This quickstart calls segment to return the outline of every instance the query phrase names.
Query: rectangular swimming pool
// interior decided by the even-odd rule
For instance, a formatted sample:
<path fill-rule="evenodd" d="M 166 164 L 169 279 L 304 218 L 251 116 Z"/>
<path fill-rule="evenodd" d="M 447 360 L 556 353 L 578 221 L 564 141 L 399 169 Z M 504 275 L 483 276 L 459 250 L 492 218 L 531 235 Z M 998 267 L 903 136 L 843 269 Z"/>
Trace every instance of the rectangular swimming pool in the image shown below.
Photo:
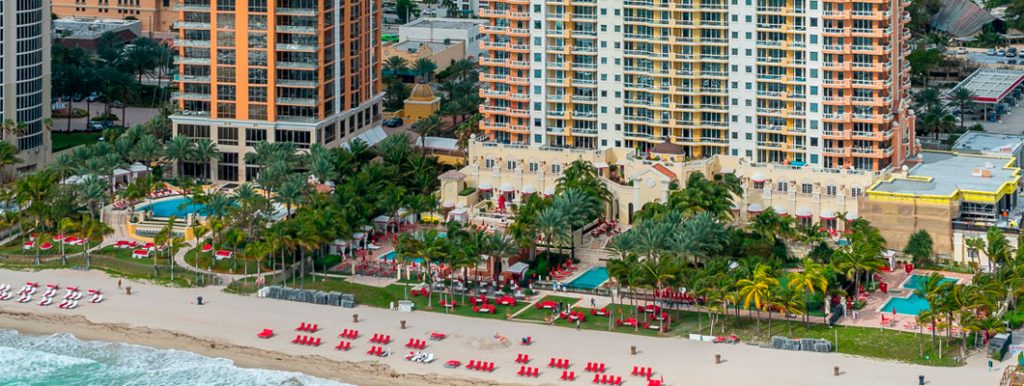
<path fill-rule="evenodd" d="M 581 275 L 568 283 L 567 286 L 571 288 L 588 289 L 595 289 L 609 279 L 608 272 L 606 267 L 594 267 L 585 272 Z"/>
<path fill-rule="evenodd" d="M 895 313 L 909 315 L 918 315 L 920 312 L 929 310 L 930 308 L 926 299 L 912 292 L 921 289 L 924 276 L 920 275 L 911 275 L 901 287 L 911 292 L 909 297 L 904 298 L 898 297 L 891 297 L 887 303 L 881 308 L 880 312 L 887 313 L 892 313 L 895 308 Z M 942 283 L 955 283 L 960 280 L 953 278 L 943 278 Z"/>

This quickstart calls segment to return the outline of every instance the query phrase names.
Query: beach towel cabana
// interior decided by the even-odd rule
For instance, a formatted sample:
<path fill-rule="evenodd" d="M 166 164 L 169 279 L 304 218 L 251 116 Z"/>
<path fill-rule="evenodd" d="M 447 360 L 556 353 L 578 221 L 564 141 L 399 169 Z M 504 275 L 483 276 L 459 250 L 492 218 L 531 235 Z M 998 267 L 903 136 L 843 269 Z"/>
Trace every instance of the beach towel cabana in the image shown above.
<path fill-rule="evenodd" d="M 215 255 L 216 255 L 216 259 L 219 260 L 227 258 L 231 258 L 234 254 L 230 251 L 224 250 L 218 250 Z"/>
<path fill-rule="evenodd" d="M 208 253 L 208 252 L 212 251 L 213 248 L 211 244 L 204 244 L 202 247 L 201 251 L 204 253 Z"/>
<path fill-rule="evenodd" d="M 45 242 L 39 246 L 39 249 L 42 250 L 48 250 L 52 248 L 52 244 L 49 242 Z"/>
<path fill-rule="evenodd" d="M 150 252 L 148 249 L 137 249 L 132 252 L 132 257 L 140 259 L 145 258 L 149 256 Z"/>
<path fill-rule="evenodd" d="M 28 241 L 24 243 L 23 248 L 24 250 L 28 250 L 33 248 L 35 245 L 36 244 L 32 241 Z"/>

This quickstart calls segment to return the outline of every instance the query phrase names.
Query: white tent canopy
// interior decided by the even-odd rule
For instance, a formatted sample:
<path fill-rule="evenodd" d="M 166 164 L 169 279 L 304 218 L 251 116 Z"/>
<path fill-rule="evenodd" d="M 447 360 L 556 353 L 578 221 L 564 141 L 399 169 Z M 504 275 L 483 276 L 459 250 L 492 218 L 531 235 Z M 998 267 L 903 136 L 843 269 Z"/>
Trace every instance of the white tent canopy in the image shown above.
<path fill-rule="evenodd" d="M 748 206 L 747 211 L 751 213 L 760 213 L 764 211 L 764 209 L 762 205 L 758 203 L 752 203 Z"/>
<path fill-rule="evenodd" d="M 513 187 L 510 183 L 503 183 L 501 186 L 500 190 L 503 192 L 514 192 L 515 190 Z"/>
<path fill-rule="evenodd" d="M 525 185 L 522 190 L 523 193 L 526 194 L 531 194 L 536 193 L 536 189 L 531 185 Z"/>
<path fill-rule="evenodd" d="M 517 262 L 505 270 L 514 274 L 522 276 L 529 269 L 529 265 L 523 262 Z"/>

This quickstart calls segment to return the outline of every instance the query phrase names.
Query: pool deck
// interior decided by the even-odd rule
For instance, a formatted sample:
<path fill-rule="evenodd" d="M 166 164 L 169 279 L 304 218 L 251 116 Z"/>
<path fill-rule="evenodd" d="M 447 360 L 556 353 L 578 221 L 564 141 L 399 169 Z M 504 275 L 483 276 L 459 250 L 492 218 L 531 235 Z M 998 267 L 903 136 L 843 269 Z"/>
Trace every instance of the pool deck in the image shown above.
<path fill-rule="evenodd" d="M 896 272 L 882 272 L 880 275 L 883 282 L 887 283 L 890 289 L 890 295 L 877 290 L 867 298 L 867 303 L 864 308 L 856 312 L 856 319 L 849 317 L 841 319 L 840 324 L 867 327 L 884 328 L 907 331 L 917 329 L 909 326 L 916 326 L 916 315 L 896 314 L 894 323 L 884 325 L 880 323 L 883 315 L 888 319 L 893 315 L 888 312 L 884 313 L 880 311 L 890 299 L 909 296 L 910 290 L 901 287 L 909 279 L 910 275 L 919 275 L 926 276 L 937 271 L 916 269 L 910 274 L 906 274 L 901 265 Z M 958 279 L 960 284 L 968 284 L 974 275 L 952 272 L 939 272 L 945 277 Z M 891 294 L 895 289 L 903 292 L 896 295 Z"/>

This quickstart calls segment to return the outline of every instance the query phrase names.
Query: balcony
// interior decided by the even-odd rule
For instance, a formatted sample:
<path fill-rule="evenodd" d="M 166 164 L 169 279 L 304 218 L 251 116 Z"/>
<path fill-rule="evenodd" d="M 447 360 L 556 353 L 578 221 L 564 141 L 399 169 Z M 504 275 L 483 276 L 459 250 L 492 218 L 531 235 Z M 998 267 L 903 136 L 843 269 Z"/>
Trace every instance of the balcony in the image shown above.
<path fill-rule="evenodd" d="M 308 70 L 312 70 L 317 68 L 317 63 L 311 62 L 297 62 L 281 61 L 277 61 L 275 64 L 277 69 L 289 69 Z"/>
<path fill-rule="evenodd" d="M 827 37 L 850 37 L 851 33 L 850 29 L 844 28 L 823 28 L 823 35 Z"/>
<path fill-rule="evenodd" d="M 514 36 L 529 36 L 529 29 L 515 28 L 500 26 L 487 25 L 482 28 L 484 32 L 495 34 L 500 34 Z"/>
<path fill-rule="evenodd" d="M 822 153 L 826 155 L 831 156 L 850 157 L 852 153 L 849 148 L 830 147 L 826 147 L 822 149 Z"/>
<path fill-rule="evenodd" d="M 530 79 L 523 77 L 514 77 L 502 74 L 497 74 L 481 73 L 479 77 L 480 81 L 487 82 L 496 82 L 509 84 L 514 85 L 528 85 Z"/>
<path fill-rule="evenodd" d="M 315 45 L 305 44 L 295 44 L 281 43 L 277 43 L 274 48 L 278 51 L 304 52 L 313 52 L 317 51 L 317 47 Z"/>
<path fill-rule="evenodd" d="M 876 45 L 851 45 L 850 50 L 855 54 L 861 54 L 880 55 L 886 50 L 886 46 Z"/>
<path fill-rule="evenodd" d="M 289 105 L 310 107 L 314 107 L 318 105 L 317 99 L 313 98 L 303 98 L 283 97 L 279 97 L 275 100 L 278 105 Z"/>
<path fill-rule="evenodd" d="M 851 53 L 851 47 L 848 45 L 826 45 L 822 47 L 824 53 L 829 54 L 847 54 Z"/>
<path fill-rule="evenodd" d="M 188 75 L 181 75 L 178 80 L 181 82 L 190 83 L 202 83 L 206 84 L 210 83 L 211 77 L 208 75 L 204 76 Z"/>
<path fill-rule="evenodd" d="M 211 29 L 211 24 L 208 22 L 189 22 L 179 21 L 172 24 L 173 28 L 184 29 L 192 29 L 207 30 Z"/>
<path fill-rule="evenodd" d="M 292 8 L 278 7 L 275 11 L 277 15 L 285 15 L 308 16 L 316 16 L 317 12 L 317 7 L 299 8 Z"/>
<path fill-rule="evenodd" d="M 513 109 L 509 107 L 496 106 L 488 105 L 481 105 L 480 110 L 482 113 L 499 114 L 525 118 L 529 116 L 529 111 L 524 109 Z"/>
<path fill-rule="evenodd" d="M 185 57 L 177 56 L 173 59 L 175 64 L 198 65 L 211 65 L 211 58 L 207 58 Z"/>
<path fill-rule="evenodd" d="M 882 38 L 891 36 L 892 28 L 852 28 L 850 31 L 853 37 L 859 37 Z"/>
<path fill-rule="evenodd" d="M 506 58 L 499 58 L 481 57 L 479 60 L 480 65 L 487 66 L 498 66 L 516 68 L 529 68 L 529 62 L 525 61 L 516 61 Z"/>
<path fill-rule="evenodd" d="M 822 12 L 822 18 L 828 20 L 838 20 L 849 19 L 851 14 L 849 10 L 842 11 L 830 10 L 826 10 Z"/>
<path fill-rule="evenodd" d="M 854 156 L 876 158 L 884 158 L 890 156 L 893 152 L 893 148 L 881 148 L 883 149 L 867 148 L 855 147 L 850 150 Z"/>
<path fill-rule="evenodd" d="M 482 130 L 489 131 L 504 131 L 518 133 L 529 133 L 529 128 L 525 125 L 513 125 L 506 122 L 496 122 L 488 120 L 484 120 L 480 122 Z"/>
<path fill-rule="evenodd" d="M 210 12 L 212 9 L 211 4 L 188 4 L 181 3 L 173 5 L 172 9 L 177 11 L 198 12 Z"/>
<path fill-rule="evenodd" d="M 829 122 L 842 123 L 847 123 L 851 122 L 851 118 L 849 114 L 841 113 L 825 113 L 822 115 L 823 121 Z"/>
<path fill-rule="evenodd" d="M 211 101 L 211 95 L 207 93 L 199 93 L 177 92 L 172 93 L 172 98 L 178 100 L 190 100 Z"/>
<path fill-rule="evenodd" d="M 197 47 L 208 48 L 212 45 L 209 40 L 202 40 L 180 39 L 175 39 L 174 44 L 179 47 Z"/>
<path fill-rule="evenodd" d="M 315 88 L 319 83 L 316 81 L 299 80 L 277 79 L 277 85 L 287 87 L 310 88 Z"/>
<path fill-rule="evenodd" d="M 309 26 L 282 25 L 277 25 L 276 30 L 279 32 L 289 33 L 310 34 L 315 34 L 317 31 L 315 27 Z"/>
<path fill-rule="evenodd" d="M 853 19 L 869 20 L 873 20 L 880 21 L 888 19 L 891 15 L 891 11 L 852 11 L 850 14 Z"/>
<path fill-rule="evenodd" d="M 892 114 L 869 114 L 855 113 L 851 115 L 853 122 L 858 123 L 863 123 L 882 124 L 887 122 L 892 119 Z"/>
<path fill-rule="evenodd" d="M 823 87 L 830 88 L 849 88 L 851 84 L 850 79 L 823 79 L 822 81 Z"/>

